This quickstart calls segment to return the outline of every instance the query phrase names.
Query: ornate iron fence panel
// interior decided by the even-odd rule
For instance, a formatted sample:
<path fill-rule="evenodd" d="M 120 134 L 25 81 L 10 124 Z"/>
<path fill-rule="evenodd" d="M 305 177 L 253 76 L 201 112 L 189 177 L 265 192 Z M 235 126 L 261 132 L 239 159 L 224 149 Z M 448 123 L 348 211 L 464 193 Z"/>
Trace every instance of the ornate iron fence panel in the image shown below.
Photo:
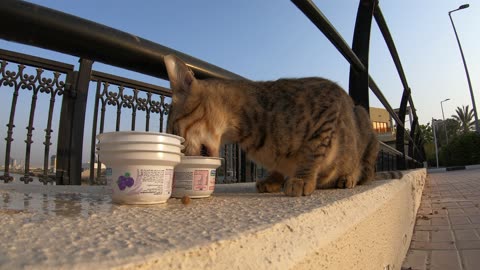
<path fill-rule="evenodd" d="M 96 83 L 96 89 L 92 132 L 91 139 L 90 169 L 89 180 L 90 184 L 104 184 L 105 182 L 102 171 L 102 164 L 95 154 L 96 135 L 108 131 L 121 131 L 122 120 L 126 120 L 126 116 L 131 117 L 128 129 L 133 131 L 138 130 L 164 132 L 166 125 L 166 119 L 169 109 L 171 93 L 169 89 L 162 87 L 133 80 L 96 71 L 93 70 L 91 80 Z M 114 111 L 115 125 L 106 128 L 107 108 L 112 108 Z M 157 116 L 158 120 L 153 126 L 158 128 L 152 129 L 152 117 Z M 139 127 L 136 120 L 145 121 L 143 128 Z M 146 117 L 138 119 L 138 112 L 143 112 Z"/>
<path fill-rule="evenodd" d="M 69 90 L 70 84 L 70 80 L 73 76 L 73 66 L 66 64 L 49 60 L 3 50 L 0 50 L 0 89 L 3 91 L 11 90 L 12 98 L 8 119 L 6 135 L 5 154 L 3 173 L 0 177 L 4 182 L 11 182 L 14 178 L 12 173 L 21 174 L 20 180 L 26 183 L 33 182 L 33 176 L 38 177 L 39 181 L 45 184 L 54 182 L 55 178 L 53 174 L 55 164 L 51 164 L 50 158 L 52 141 L 51 141 L 54 131 L 52 126 L 52 122 L 56 101 Z M 16 164 L 16 160 L 12 159 L 12 143 L 14 140 L 14 128 L 19 124 L 16 120 L 17 112 L 17 106 L 22 100 L 18 100 L 22 91 L 29 94 L 30 106 L 26 125 L 25 144 L 25 156 L 23 159 L 22 165 Z M 41 171 L 31 172 L 31 159 L 32 147 L 34 143 L 33 138 L 35 130 L 35 117 L 46 113 L 47 115 L 45 126 L 43 130 L 44 134 L 43 149 L 43 167 Z M 38 104 L 39 95 L 46 95 L 49 99 L 48 104 Z M 17 138 L 22 135 L 16 135 Z"/>
<path fill-rule="evenodd" d="M 96 71 L 93 71 L 91 79 L 96 85 L 96 89 L 91 140 L 89 168 L 88 179 L 81 179 L 89 184 L 102 185 L 106 183 L 104 175 L 105 169 L 100 159 L 96 154 L 96 135 L 109 131 L 118 131 L 127 129 L 121 124 L 125 124 L 126 120 L 130 120 L 127 126 L 128 130 L 164 132 L 165 131 L 171 99 L 171 90 L 166 88 L 133 80 Z M 222 146 L 220 154 L 223 159 L 222 165 L 217 171 L 217 178 L 219 183 L 233 183 L 241 181 L 254 181 L 257 175 L 256 170 L 256 165 L 252 162 L 246 161 L 245 157 L 242 158 L 241 151 L 238 145 L 232 144 Z M 242 176 L 242 164 L 246 164 L 250 169 L 248 176 L 243 169 L 244 176 Z M 108 117 L 107 112 L 109 108 L 113 110 L 113 114 Z M 139 118 L 139 112 L 144 112 L 145 118 Z M 107 120 L 114 124 L 106 127 Z M 260 169 L 259 172 L 265 174 L 264 170 Z M 143 125 L 137 124 L 144 121 Z"/>

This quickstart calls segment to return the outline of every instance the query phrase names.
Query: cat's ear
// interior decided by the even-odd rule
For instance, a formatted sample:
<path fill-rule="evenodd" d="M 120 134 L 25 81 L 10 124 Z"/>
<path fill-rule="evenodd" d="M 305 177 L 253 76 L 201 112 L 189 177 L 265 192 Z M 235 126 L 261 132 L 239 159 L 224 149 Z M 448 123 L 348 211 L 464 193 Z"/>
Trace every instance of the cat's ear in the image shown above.
<path fill-rule="evenodd" d="M 173 55 L 168 55 L 164 57 L 164 61 L 167 71 L 172 91 L 178 91 L 182 93 L 187 93 L 191 90 L 191 86 L 195 79 L 193 72 L 188 67 L 182 60 Z"/>

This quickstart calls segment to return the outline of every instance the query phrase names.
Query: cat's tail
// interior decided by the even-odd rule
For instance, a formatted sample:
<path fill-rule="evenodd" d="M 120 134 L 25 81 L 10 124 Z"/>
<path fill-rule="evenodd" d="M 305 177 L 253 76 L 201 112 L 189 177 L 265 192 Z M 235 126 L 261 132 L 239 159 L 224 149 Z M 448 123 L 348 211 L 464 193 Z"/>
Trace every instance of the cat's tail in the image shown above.
<path fill-rule="evenodd" d="M 384 171 L 380 172 L 376 172 L 375 175 L 375 180 L 380 180 L 395 179 L 399 179 L 403 177 L 403 173 L 400 171 Z"/>

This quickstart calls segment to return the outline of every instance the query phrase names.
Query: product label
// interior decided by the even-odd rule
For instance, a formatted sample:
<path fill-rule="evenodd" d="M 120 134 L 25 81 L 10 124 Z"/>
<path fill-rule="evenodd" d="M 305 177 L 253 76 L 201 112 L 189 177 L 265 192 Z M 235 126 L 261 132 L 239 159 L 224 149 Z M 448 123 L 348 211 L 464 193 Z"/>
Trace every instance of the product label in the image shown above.
<path fill-rule="evenodd" d="M 215 179 L 216 174 L 216 170 L 211 170 L 210 173 L 209 184 L 208 186 L 209 190 L 214 190 L 215 186 L 216 177 Z"/>
<path fill-rule="evenodd" d="M 203 191 L 208 189 L 208 181 L 209 171 L 207 170 L 195 170 L 194 172 L 193 179 L 193 183 L 194 191 Z"/>
<path fill-rule="evenodd" d="M 141 182 L 142 188 L 140 193 L 148 193 L 154 195 L 160 195 L 164 194 L 165 186 L 165 182 L 171 183 L 171 172 L 167 175 L 166 170 L 144 169 L 138 169 L 137 172 L 138 178 L 137 176 L 137 181 Z"/>
<path fill-rule="evenodd" d="M 171 194 L 172 189 L 173 175 L 173 169 L 167 169 L 169 170 L 165 170 L 164 185 L 164 189 L 166 192 L 166 194 Z"/>
<path fill-rule="evenodd" d="M 112 193 L 114 192 L 113 183 L 113 173 L 112 168 L 107 168 L 106 171 L 106 184 L 108 188 L 108 191 Z"/>
<path fill-rule="evenodd" d="M 175 172 L 174 177 L 174 182 L 173 187 L 177 189 L 182 189 L 190 191 L 193 190 L 192 179 L 193 181 L 193 172 Z"/>

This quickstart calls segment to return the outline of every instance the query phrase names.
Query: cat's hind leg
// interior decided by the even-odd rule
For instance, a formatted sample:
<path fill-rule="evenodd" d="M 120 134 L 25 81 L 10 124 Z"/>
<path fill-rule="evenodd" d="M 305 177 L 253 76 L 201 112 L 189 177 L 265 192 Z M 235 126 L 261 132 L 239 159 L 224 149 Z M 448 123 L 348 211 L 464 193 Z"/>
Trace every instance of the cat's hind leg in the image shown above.
<path fill-rule="evenodd" d="M 336 181 L 336 186 L 337 188 L 346 189 L 350 189 L 355 187 L 359 182 L 362 176 L 362 168 L 359 163 L 361 162 L 353 162 L 352 160 L 352 164 L 350 168 L 343 168 L 348 170 L 342 172 L 344 173 L 339 175 Z"/>
<path fill-rule="evenodd" d="M 374 180 L 375 176 L 375 167 L 379 150 L 379 144 L 377 138 L 374 136 L 372 136 L 371 140 L 365 151 L 364 155 L 361 162 L 362 162 L 362 176 L 360 177 L 359 184 L 364 184 Z"/>
<path fill-rule="evenodd" d="M 279 172 L 273 171 L 265 179 L 257 180 L 256 184 L 256 188 L 259 193 L 274 193 L 279 192 L 281 191 L 285 181 L 285 177 L 281 174 Z"/>
<path fill-rule="evenodd" d="M 297 167 L 293 176 L 287 178 L 284 187 L 284 193 L 288 196 L 296 197 L 299 196 L 309 196 L 314 192 L 317 186 L 317 179 L 319 171 L 321 167 L 328 167 L 333 161 L 338 151 L 338 141 L 335 137 L 337 128 L 339 124 L 339 116 L 341 109 L 338 104 L 337 106 L 331 106 L 323 112 L 322 110 L 321 118 L 311 122 L 308 122 L 304 136 L 304 140 L 303 144 L 298 150 L 298 154 L 296 160 Z"/>

